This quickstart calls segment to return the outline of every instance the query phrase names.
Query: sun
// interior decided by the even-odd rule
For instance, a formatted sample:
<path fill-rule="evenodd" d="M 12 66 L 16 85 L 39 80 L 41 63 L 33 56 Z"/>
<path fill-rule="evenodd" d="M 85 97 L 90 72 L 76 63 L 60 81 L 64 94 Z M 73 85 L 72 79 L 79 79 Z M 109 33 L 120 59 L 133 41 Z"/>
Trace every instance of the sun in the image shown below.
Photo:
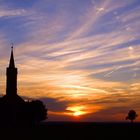
<path fill-rule="evenodd" d="M 81 111 L 77 111 L 73 113 L 73 116 L 78 116 L 82 115 Z"/>
<path fill-rule="evenodd" d="M 68 106 L 66 110 L 70 111 L 66 114 L 76 117 L 77 117 L 87 114 L 87 112 L 85 110 L 85 106 L 69 106 L 69 108 Z"/>

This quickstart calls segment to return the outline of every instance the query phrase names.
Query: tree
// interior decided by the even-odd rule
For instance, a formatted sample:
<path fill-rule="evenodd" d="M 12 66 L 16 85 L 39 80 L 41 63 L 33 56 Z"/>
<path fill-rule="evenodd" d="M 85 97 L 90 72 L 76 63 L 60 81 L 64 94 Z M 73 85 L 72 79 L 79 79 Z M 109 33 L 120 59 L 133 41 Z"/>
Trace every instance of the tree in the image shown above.
<path fill-rule="evenodd" d="M 42 101 L 38 100 L 34 100 L 30 102 L 27 102 L 27 106 L 26 106 L 28 113 L 27 111 L 28 116 L 27 114 L 27 120 L 33 123 L 42 121 L 46 119 L 47 119 L 47 110 L 45 106 Z"/>
<path fill-rule="evenodd" d="M 128 112 L 128 116 L 126 116 L 126 120 L 130 120 L 132 122 L 135 120 L 138 115 L 137 115 L 135 110 L 131 110 Z"/>

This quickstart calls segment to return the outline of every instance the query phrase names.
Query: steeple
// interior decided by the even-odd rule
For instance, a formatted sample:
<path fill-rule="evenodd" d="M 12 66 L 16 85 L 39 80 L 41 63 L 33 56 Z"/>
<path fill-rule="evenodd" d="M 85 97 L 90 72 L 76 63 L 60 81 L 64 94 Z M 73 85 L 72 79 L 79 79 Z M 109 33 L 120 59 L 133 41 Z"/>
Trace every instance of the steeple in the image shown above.
<path fill-rule="evenodd" d="M 11 48 L 11 54 L 9 66 L 11 68 L 15 68 L 14 58 L 13 51 L 13 45 Z"/>
<path fill-rule="evenodd" d="M 14 58 L 13 50 L 13 46 L 12 44 L 11 50 L 11 54 L 10 58 L 9 67 L 7 67 L 7 71 L 6 72 L 7 76 L 6 87 L 6 95 L 11 96 L 11 97 L 17 95 L 17 68 L 15 67 Z"/>

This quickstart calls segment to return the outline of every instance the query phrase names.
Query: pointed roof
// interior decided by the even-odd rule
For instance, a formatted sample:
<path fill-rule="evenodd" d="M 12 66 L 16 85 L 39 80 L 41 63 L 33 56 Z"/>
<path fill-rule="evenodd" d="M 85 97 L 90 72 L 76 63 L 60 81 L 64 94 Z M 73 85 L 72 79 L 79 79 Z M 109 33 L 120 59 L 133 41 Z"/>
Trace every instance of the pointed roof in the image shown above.
<path fill-rule="evenodd" d="M 10 60 L 9 67 L 14 68 L 15 68 L 15 65 L 13 52 L 13 45 L 11 48 L 11 55 Z"/>

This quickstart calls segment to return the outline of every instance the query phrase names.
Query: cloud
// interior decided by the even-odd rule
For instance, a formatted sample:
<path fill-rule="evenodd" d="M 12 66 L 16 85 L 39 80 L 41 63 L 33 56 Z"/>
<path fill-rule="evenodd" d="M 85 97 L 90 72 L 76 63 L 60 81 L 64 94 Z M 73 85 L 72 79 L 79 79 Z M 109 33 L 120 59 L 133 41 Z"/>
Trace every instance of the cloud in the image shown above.
<path fill-rule="evenodd" d="M 36 3 L 27 3 L 30 5 L 18 6 L 14 5 L 2 6 L 0 13 L 0 26 L 2 30 L 0 32 L 0 62 L 1 68 L 0 87 L 3 94 L 5 93 L 5 68 L 7 67 L 10 53 L 9 48 L 11 39 L 15 41 L 14 49 L 16 64 L 19 70 L 18 79 L 18 91 L 20 95 L 29 97 L 30 98 L 39 98 L 49 103 L 50 113 L 56 120 L 55 115 L 61 120 L 61 117 L 66 115 L 66 109 L 73 106 L 84 106 L 86 110 L 83 111 L 91 113 L 101 111 L 97 116 L 101 115 L 103 112 L 100 110 L 109 109 L 112 113 L 115 108 L 122 106 L 124 108 L 137 101 L 134 97 L 138 97 L 139 89 L 140 49 L 139 32 L 139 6 L 130 5 L 134 2 L 118 1 L 107 0 L 109 1 L 95 1 L 93 5 L 89 2 L 79 4 L 77 1 L 63 1 L 63 4 L 52 1 L 34 2 Z M 112 109 L 108 107 L 113 105 Z M 71 119 L 68 116 L 67 119 Z"/>
<path fill-rule="evenodd" d="M 22 16 L 26 14 L 26 11 L 23 9 L 1 9 L 0 12 L 0 18 L 5 17 L 18 16 Z"/>

